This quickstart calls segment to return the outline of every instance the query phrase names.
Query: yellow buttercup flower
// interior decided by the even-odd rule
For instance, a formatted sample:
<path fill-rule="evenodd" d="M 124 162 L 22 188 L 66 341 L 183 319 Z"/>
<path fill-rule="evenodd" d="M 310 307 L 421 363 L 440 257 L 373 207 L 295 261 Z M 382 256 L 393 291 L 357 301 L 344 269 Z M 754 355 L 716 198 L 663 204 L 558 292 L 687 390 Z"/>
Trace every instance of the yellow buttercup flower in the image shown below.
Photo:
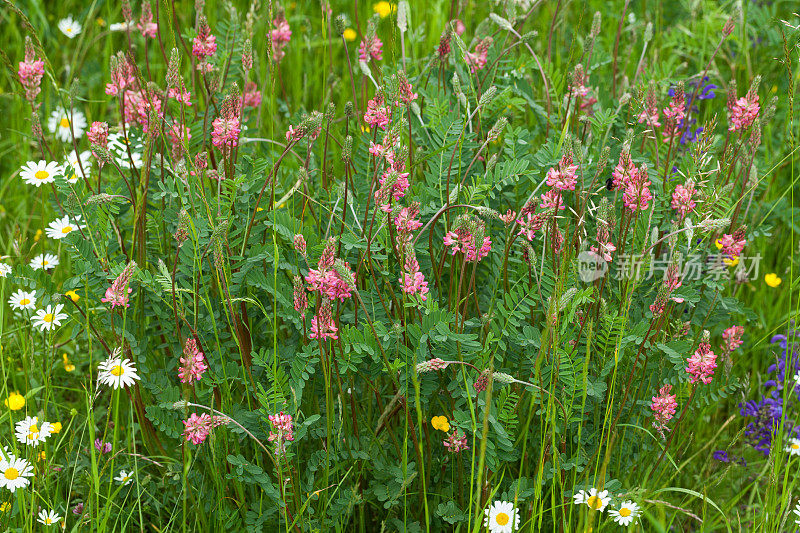
<path fill-rule="evenodd" d="M 24 396 L 23 396 L 17 392 L 13 392 L 9 394 L 9 397 L 5 401 L 5 406 L 14 411 L 20 410 L 24 407 L 26 402 Z"/>
<path fill-rule="evenodd" d="M 715 242 L 715 247 L 716 245 L 717 249 L 722 249 L 723 246 L 719 238 Z"/>
<path fill-rule="evenodd" d="M 41 229 L 37 229 L 37 230 L 34 236 L 34 241 L 38 242 L 40 239 L 43 233 Z"/>
<path fill-rule="evenodd" d="M 450 429 L 450 424 L 445 416 L 434 416 L 431 420 L 431 424 L 433 428 L 447 433 Z"/>
<path fill-rule="evenodd" d="M 96 20 L 96 24 L 101 27 L 105 27 L 106 25 L 106 21 L 101 17 L 97 17 Z"/>
<path fill-rule="evenodd" d="M 6 501 L 1 504 L 0 505 L 0 512 L 7 512 L 11 507 L 11 503 Z"/>
<path fill-rule="evenodd" d="M 68 356 L 66 353 L 62 354 L 62 359 L 65 371 L 68 372 L 73 372 L 75 369 L 75 365 L 69 360 Z"/>
<path fill-rule="evenodd" d="M 380 17 L 383 18 L 396 11 L 396 5 L 387 1 L 381 1 L 373 4 L 373 9 L 375 13 L 379 14 Z"/>
<path fill-rule="evenodd" d="M 59 433 L 62 429 L 62 424 L 59 422 L 55 422 L 50 424 L 50 427 L 51 433 Z"/>
<path fill-rule="evenodd" d="M 69 297 L 73 302 L 77 302 L 80 298 L 80 296 L 74 290 L 70 290 L 65 293 L 65 295 Z"/>
<path fill-rule="evenodd" d="M 783 280 L 774 273 L 766 274 L 764 279 L 767 285 L 774 288 L 779 286 Z"/>
<path fill-rule="evenodd" d="M 356 31 L 354 29 L 350 28 L 346 28 L 343 33 L 343 35 L 344 39 L 350 42 L 354 41 L 356 39 L 357 35 Z"/>
<path fill-rule="evenodd" d="M 44 451 L 40 451 L 37 457 L 37 461 L 42 461 L 46 460 L 46 452 Z"/>
<path fill-rule="evenodd" d="M 731 267 L 735 266 L 739 264 L 739 256 L 735 256 L 731 258 L 723 258 L 723 263 L 730 267 Z"/>

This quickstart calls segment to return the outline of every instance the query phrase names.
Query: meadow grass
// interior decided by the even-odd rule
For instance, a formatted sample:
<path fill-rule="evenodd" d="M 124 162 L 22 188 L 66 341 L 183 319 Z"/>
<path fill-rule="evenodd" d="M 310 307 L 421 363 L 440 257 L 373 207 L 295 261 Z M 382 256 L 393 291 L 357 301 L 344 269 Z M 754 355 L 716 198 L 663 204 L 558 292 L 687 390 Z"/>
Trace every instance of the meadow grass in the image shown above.
<path fill-rule="evenodd" d="M 768 455 L 754 449 L 739 404 L 763 398 L 782 352 L 773 336 L 787 335 L 790 355 L 798 304 L 794 96 L 799 22 L 789 2 L 407 2 L 405 31 L 394 2 L 283 3 L 292 34 L 278 63 L 270 36 L 280 12 L 278 4 L 154 2 L 157 37 L 110 29 L 124 20 L 122 3 L 5 3 L 0 10 L 4 74 L 0 100 L 0 254 L 14 270 L 0 280 L 0 397 L 23 393 L 24 407 L 2 411 L 0 442 L 31 462 L 35 472 L 27 489 L 0 490 L 2 528 L 34 531 L 40 510 L 55 510 L 69 530 L 480 531 L 492 502 L 510 502 L 521 531 L 586 531 L 623 529 L 608 514 L 631 500 L 639 507 L 632 531 L 786 531 L 794 529 L 798 457 L 784 450 L 795 434 L 796 395 L 790 369 L 775 394 L 783 403 Z M 156 97 L 166 94 L 172 49 L 182 60 L 174 69 L 191 91 L 192 107 L 171 102 L 124 123 L 143 159 L 136 169 L 116 168 L 131 155 L 97 155 L 87 182 L 37 187 L 24 183 L 19 172 L 26 161 L 62 160 L 73 144 L 55 140 L 47 122 L 50 112 L 65 106 L 120 131 L 120 99 L 104 92 L 120 50 L 134 57 L 138 87 L 153 83 Z M 760 255 L 759 273 L 737 283 L 731 266 L 722 281 L 688 282 L 674 304 L 659 277 L 580 281 L 578 261 L 604 220 L 610 213 L 618 255 L 656 247 L 675 261 L 677 250 L 716 250 L 713 241 L 747 224 L 745 257 Z M 672 100 L 668 94 L 706 75 L 717 96 L 699 101 L 696 126 L 715 125 L 707 160 L 691 151 L 703 141 L 660 143 L 637 118 L 651 90 L 663 110 Z M 534 239 L 517 234 L 531 199 L 545 191 L 544 176 L 568 155 L 579 169 L 578 184 L 558 218 L 547 214 Z M 625 150 L 652 183 L 652 204 L 633 212 L 603 186 Z M 36 290 L 38 306 L 64 304 L 64 325 L 43 332 L 5 302 L 18 289 Z M 762 122 L 730 134 L 726 90 L 743 97 L 757 75 Z M 28 36 L 46 65 L 41 94 L 27 102 L 16 71 Z M 673 187 L 688 177 L 700 183 L 691 236 L 670 209 Z M 692 383 L 683 367 L 704 339 L 709 329 L 718 365 L 710 384 Z M 202 11 L 215 38 L 214 75 L 204 77 L 191 53 Z M 99 362 L 131 358 L 139 375 L 136 385 L 114 388 L 98 383 Z M 15 440 L 15 426 L 26 415 L 63 425 L 35 449 Z M 662 436 L 653 425 L 652 398 L 665 383 L 673 386 L 678 408 Z M 235 149 L 214 141 L 227 110 L 245 123 Z M 209 369 L 195 382 L 178 379 L 195 339 Z M 744 344 L 732 353 L 730 369 L 719 352 L 723 329 L 744 325 Z M 601 513 L 572 502 L 578 491 L 608 489 L 611 505 Z M 392 103 L 387 128 L 365 124 L 364 113 L 380 94 Z M 373 31 L 382 40 L 382 58 L 359 65 L 358 44 Z M 86 227 L 60 241 L 42 232 L 64 214 Z M 256 82 L 261 104 L 232 113 L 247 80 Z M 192 442 L 183 430 L 192 413 L 215 425 Z M 472 73 L 466 57 L 491 35 L 486 64 Z M 39 253 L 54 253 L 61 263 L 48 273 L 26 266 Z M 401 290 L 414 262 L 430 291 Z M 57 26 L 69 14 L 82 23 L 82 32 L 69 40 Z M 588 114 L 571 91 L 579 84 L 598 100 Z M 388 191 L 407 170 L 412 182 L 398 197 Z M 493 241 L 486 258 L 467 259 L 485 237 Z M 329 313 L 339 337 L 316 334 Z M 173 123 L 189 127 L 174 143 L 165 131 Z M 403 165 L 368 152 L 377 142 Z M 393 221 L 403 206 L 420 227 Z M 437 56 L 443 34 L 452 40 L 446 61 Z M 45 140 L 35 138 L 31 113 L 39 115 Z M 761 136 L 749 159 L 743 155 L 754 130 Z M 252 46 L 253 69 L 242 68 L 247 46 Z M 664 314 L 652 311 L 660 296 L 670 302 Z M 453 454 L 452 442 L 462 436 L 468 448 Z M 419 99 L 402 100 L 406 80 Z M 728 221 L 706 231 L 703 218 Z M 769 272 L 783 279 L 775 288 L 764 281 Z M 455 18 L 466 25 L 461 38 L 453 34 Z M 449 361 L 445 369 L 424 366 L 432 360 Z M 85 134 L 74 146 L 93 149 Z M 124 305 L 111 307 L 109 289 Z M 589 79 L 577 83 L 579 63 Z M 126 264 L 133 290 L 127 297 Z"/>

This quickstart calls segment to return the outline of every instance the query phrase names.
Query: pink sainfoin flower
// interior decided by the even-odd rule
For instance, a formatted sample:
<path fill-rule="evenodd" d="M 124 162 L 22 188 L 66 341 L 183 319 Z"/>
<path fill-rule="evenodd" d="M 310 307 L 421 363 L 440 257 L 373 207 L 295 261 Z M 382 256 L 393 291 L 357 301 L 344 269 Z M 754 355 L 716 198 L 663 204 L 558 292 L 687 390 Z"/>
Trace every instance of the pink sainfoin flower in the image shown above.
<path fill-rule="evenodd" d="M 331 305 L 331 301 L 326 298 L 324 298 L 319 310 L 317 314 L 312 319 L 311 331 L 310 338 L 319 338 L 320 340 L 331 339 L 335 340 L 338 339 L 338 329 L 333 319 Z"/>
<path fill-rule="evenodd" d="M 539 207 L 544 210 L 551 210 L 555 211 L 557 207 L 558 210 L 564 210 L 565 208 L 561 193 L 558 189 L 550 189 L 541 195 L 541 203 Z"/>
<path fill-rule="evenodd" d="M 589 88 L 584 85 L 588 82 L 588 78 L 583 69 L 583 65 L 579 63 L 576 66 L 573 72 L 573 78 L 570 87 L 571 95 L 576 98 L 581 98 L 586 97 L 589 93 Z"/>
<path fill-rule="evenodd" d="M 186 441 L 191 442 L 196 445 L 203 443 L 210 434 L 213 428 L 227 423 L 229 420 L 221 416 L 212 416 L 208 413 L 204 413 L 198 416 L 196 413 L 192 413 L 188 419 L 183 421 L 185 428 L 183 434 Z"/>
<path fill-rule="evenodd" d="M 306 256 L 307 250 L 306 240 L 302 234 L 296 234 L 293 238 L 293 244 L 294 248 L 298 253 L 304 257 Z"/>
<path fill-rule="evenodd" d="M 279 11 L 278 15 L 273 21 L 274 29 L 271 30 L 270 35 L 274 60 L 279 64 L 285 55 L 285 51 L 284 49 L 288 44 L 291 38 L 292 32 L 283 12 L 284 11 Z"/>
<path fill-rule="evenodd" d="M 104 442 L 98 437 L 94 442 L 94 446 L 97 451 L 102 454 L 110 453 L 112 450 L 112 444 L 108 442 Z"/>
<path fill-rule="evenodd" d="M 696 204 L 693 199 L 694 194 L 696 193 L 693 182 L 690 180 L 684 185 L 678 184 L 675 189 L 672 195 L 671 207 L 678 213 L 680 219 L 683 220 L 687 214 L 692 212 L 695 208 Z"/>
<path fill-rule="evenodd" d="M 240 133 L 241 124 L 238 112 L 239 104 L 238 99 L 230 94 L 224 101 L 222 109 L 222 115 L 213 121 L 212 144 L 223 151 L 230 149 L 237 146 Z"/>
<path fill-rule="evenodd" d="M 391 112 L 388 106 L 385 105 L 384 96 L 379 93 L 373 99 L 368 101 L 367 108 L 364 117 L 365 122 L 372 127 L 379 127 L 386 130 L 386 126 L 390 121 Z"/>
<path fill-rule="evenodd" d="M 758 115 L 760 108 L 758 101 L 760 97 L 750 90 L 745 97 L 739 98 L 729 105 L 729 131 L 735 131 L 749 127 L 754 122 Z"/>
<path fill-rule="evenodd" d="M 484 258 L 491 249 L 491 241 L 488 235 L 486 235 L 485 223 L 479 219 L 459 217 L 453 230 L 446 233 L 444 237 L 444 245 L 450 249 L 451 255 L 461 252 L 465 255 L 468 262 L 477 262 Z"/>
<path fill-rule="evenodd" d="M 725 341 L 723 348 L 724 352 L 730 353 L 737 349 L 742 343 L 741 338 L 744 332 L 744 326 L 732 326 L 724 330 L 722 336 Z"/>
<path fill-rule="evenodd" d="M 193 40 L 192 54 L 203 63 L 209 57 L 215 54 L 217 47 L 215 36 L 211 34 L 211 31 L 205 16 L 201 16 L 199 21 L 198 34 Z"/>
<path fill-rule="evenodd" d="M 745 228 L 736 229 L 733 234 L 726 234 L 718 240 L 721 247 L 720 253 L 732 257 L 736 257 L 740 256 L 746 243 L 745 236 Z"/>
<path fill-rule="evenodd" d="M 286 450 L 285 446 L 286 442 L 294 441 L 293 432 L 293 416 L 281 412 L 273 415 L 269 415 L 268 418 L 271 423 L 273 428 L 268 437 L 268 442 L 274 442 L 276 447 L 275 451 L 276 455 L 284 455 Z"/>
<path fill-rule="evenodd" d="M 136 90 L 131 89 L 123 91 L 124 111 L 125 122 L 129 124 L 140 124 L 145 132 L 149 131 L 151 114 L 153 110 L 158 118 L 163 117 L 161 95 L 154 91 Z"/>
<path fill-rule="evenodd" d="M 329 300 L 338 300 L 343 301 L 351 296 L 351 291 L 350 287 L 346 281 L 342 279 L 338 272 L 334 268 L 336 243 L 335 239 L 329 239 L 317 265 L 318 269 L 310 269 L 304 280 L 309 284 L 310 291 L 318 291 Z M 351 273 L 349 264 L 344 263 L 342 267 Z"/>
<path fill-rule="evenodd" d="M 262 100 L 262 96 L 260 91 L 258 89 L 256 82 L 250 81 L 245 84 L 244 88 L 243 99 L 243 107 L 257 108 L 260 104 Z"/>
<path fill-rule="evenodd" d="M 100 298 L 103 303 L 111 303 L 112 309 L 117 306 L 129 307 L 129 294 L 131 290 L 128 285 L 135 271 L 136 265 L 135 261 L 130 261 L 127 265 L 106 291 L 104 298 Z"/>
<path fill-rule="evenodd" d="M 546 212 L 534 213 L 535 205 L 530 208 L 522 210 L 525 212 L 516 221 L 520 228 L 517 235 L 525 236 L 528 241 L 532 241 L 537 233 L 551 217 L 552 212 Z"/>
<path fill-rule="evenodd" d="M 474 73 L 484 68 L 487 62 L 488 51 L 494 41 L 491 37 L 487 37 L 477 43 L 474 52 L 467 52 L 465 56 L 466 63 L 470 67 L 470 71 Z"/>
<path fill-rule="evenodd" d="M 702 341 L 693 355 L 687 359 L 689 366 L 686 367 L 686 371 L 691 375 L 691 383 L 696 383 L 700 381 L 705 384 L 711 383 L 714 370 L 717 366 L 716 361 L 717 357 L 711 349 L 710 344 L 706 341 Z"/>
<path fill-rule="evenodd" d="M 417 270 L 412 272 L 403 272 L 399 281 L 403 286 L 403 292 L 410 295 L 417 295 L 423 301 L 427 301 L 427 294 L 429 291 L 428 284 L 423 274 L 419 271 L 417 266 Z"/>
<path fill-rule="evenodd" d="M 190 99 L 191 97 L 191 92 L 176 88 L 170 88 L 168 92 L 168 97 L 176 99 L 180 103 L 187 106 L 191 106 L 192 104 Z"/>
<path fill-rule="evenodd" d="M 501 214 L 499 217 L 502 222 L 507 226 L 514 222 L 516 218 L 517 213 L 509 208 L 505 214 Z"/>
<path fill-rule="evenodd" d="M 31 38 L 26 35 L 24 61 L 19 62 L 18 74 L 19 80 L 25 91 L 25 96 L 29 103 L 34 107 L 35 97 L 39 94 L 41 82 L 44 72 L 44 62 L 36 58 L 36 54 Z"/>
<path fill-rule="evenodd" d="M 329 269 L 311 269 L 305 279 L 309 285 L 309 289 L 313 291 L 319 291 L 330 299 L 343 301 L 351 296 L 350 287 L 339 275 L 335 270 Z"/>
<path fill-rule="evenodd" d="M 546 178 L 547 185 L 561 191 L 571 190 L 575 190 L 577 180 L 576 173 L 578 166 L 573 164 L 572 156 L 566 153 L 562 158 L 558 165 L 558 169 L 551 167 L 547 173 Z"/>
<path fill-rule="evenodd" d="M 144 0 L 142 4 L 142 12 L 140 22 L 137 23 L 137 27 L 141 32 L 144 37 L 155 38 L 158 27 L 153 21 L 153 16 L 150 1 L 148 0 Z"/>
<path fill-rule="evenodd" d="M 655 419 L 653 425 L 658 431 L 662 438 L 664 438 L 664 433 L 667 428 L 667 424 L 673 417 L 676 411 L 677 406 L 676 395 L 670 394 L 672 386 L 666 383 L 659 391 L 658 395 L 652 397 L 651 410 L 653 411 Z"/>
<path fill-rule="evenodd" d="M 410 242 L 414 231 L 422 227 L 422 223 L 417 218 L 419 215 L 419 203 L 415 202 L 408 207 L 402 208 L 396 217 L 394 221 L 397 233 L 398 244 L 406 245 Z"/>
<path fill-rule="evenodd" d="M 171 154 L 173 158 L 177 160 L 182 158 L 185 152 L 184 147 L 184 143 L 188 144 L 188 141 L 192 138 L 190 130 L 187 126 L 183 126 L 179 124 L 175 124 L 166 131 L 171 144 Z"/>
<path fill-rule="evenodd" d="M 294 276 L 293 283 L 293 302 L 294 308 L 298 313 L 303 314 L 308 307 L 308 299 L 302 278 L 299 276 Z"/>
<path fill-rule="evenodd" d="M 362 40 L 359 47 L 359 60 L 363 62 L 368 62 L 370 58 L 378 61 L 382 59 L 382 42 L 377 36 L 373 35 Z"/>
<path fill-rule="evenodd" d="M 458 429 L 454 428 L 448 435 L 447 438 L 443 441 L 443 445 L 452 453 L 458 453 L 469 448 L 467 441 L 466 434 L 461 433 Z"/>
<path fill-rule="evenodd" d="M 194 338 L 190 338 L 186 342 L 183 349 L 183 353 L 180 359 L 179 376 L 181 383 L 189 383 L 193 380 L 200 380 L 208 367 L 205 360 L 203 352 L 200 349 L 197 342 Z"/>
<path fill-rule="evenodd" d="M 461 19 L 456 19 L 453 24 L 455 33 L 460 36 L 463 35 L 466 30 L 466 29 L 465 25 Z"/>
<path fill-rule="evenodd" d="M 111 82 L 106 85 L 105 94 L 112 96 L 120 95 L 125 89 L 136 86 L 135 67 L 129 62 L 127 57 L 123 53 L 119 52 L 114 56 L 112 56 L 110 63 L 110 70 Z"/>
<path fill-rule="evenodd" d="M 413 92 L 413 88 L 403 72 L 399 80 L 399 94 L 401 103 L 409 104 L 418 98 L 418 93 Z M 400 105 L 400 102 L 397 102 L 397 105 Z"/>
<path fill-rule="evenodd" d="M 657 99 L 654 85 L 651 85 L 648 90 L 645 100 L 645 108 L 638 116 L 638 123 L 646 123 L 649 127 L 654 128 L 661 126 L 660 119 L 660 115 L 657 103 Z"/>
<path fill-rule="evenodd" d="M 436 50 L 437 57 L 439 61 L 443 62 L 449 54 L 451 50 L 451 35 L 449 31 L 445 30 L 442 34 L 440 38 L 440 42 Z"/>
<path fill-rule="evenodd" d="M 626 208 L 633 212 L 638 210 L 643 211 L 647 209 L 652 198 L 652 194 L 649 188 L 651 184 L 648 175 L 646 166 L 642 165 L 638 172 L 628 180 L 623 195 L 623 202 Z"/>
<path fill-rule="evenodd" d="M 618 163 L 612 173 L 613 183 L 613 188 L 617 190 L 624 190 L 629 182 L 638 178 L 638 169 L 632 161 L 629 152 L 622 151 Z"/>
<path fill-rule="evenodd" d="M 98 161 L 98 166 L 102 167 L 105 163 L 104 159 L 100 158 L 93 148 L 95 147 L 99 147 L 105 149 L 107 149 L 108 142 L 109 128 L 107 123 L 95 121 L 91 125 L 87 133 L 87 136 L 93 149 L 92 149 L 91 153 Z"/>
<path fill-rule="evenodd" d="M 674 95 L 668 107 L 663 110 L 665 121 L 662 133 L 664 137 L 664 142 L 668 142 L 676 136 L 681 135 L 681 125 L 685 117 L 685 96 L 682 84 L 678 84 L 674 92 Z"/>
<path fill-rule="evenodd" d="M 612 254 L 616 251 L 616 247 L 613 243 L 609 241 L 610 242 L 599 242 L 597 246 L 590 246 L 590 250 L 608 262 L 612 261 Z"/>

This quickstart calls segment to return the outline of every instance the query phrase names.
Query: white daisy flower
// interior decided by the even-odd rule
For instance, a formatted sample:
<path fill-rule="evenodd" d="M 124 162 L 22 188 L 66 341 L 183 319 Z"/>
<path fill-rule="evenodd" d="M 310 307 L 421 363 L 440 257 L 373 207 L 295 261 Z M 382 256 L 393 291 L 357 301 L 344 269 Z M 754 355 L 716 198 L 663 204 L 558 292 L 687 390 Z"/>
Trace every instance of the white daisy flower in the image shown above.
<path fill-rule="evenodd" d="M 126 485 L 130 484 L 133 480 L 133 472 L 126 472 L 125 470 L 121 470 L 118 476 L 113 479 L 119 483 L 119 484 Z"/>
<path fill-rule="evenodd" d="M 124 31 L 128 29 L 133 29 L 135 26 L 132 21 L 130 24 L 126 23 L 114 23 L 109 25 L 109 31 L 112 32 Z"/>
<path fill-rule="evenodd" d="M 60 169 L 58 164 L 54 162 L 47 162 L 42 159 L 37 162 L 29 161 L 22 168 L 20 172 L 21 178 L 28 184 L 39 187 L 43 184 L 52 183 L 56 174 L 60 174 Z"/>
<path fill-rule="evenodd" d="M 608 496 L 608 491 L 605 490 L 598 492 L 596 488 L 591 488 L 588 492 L 583 490 L 580 491 L 573 496 L 574 504 L 580 505 L 581 504 L 585 504 L 591 508 L 602 512 L 610 502 L 610 498 Z"/>
<path fill-rule="evenodd" d="M 141 152 L 144 146 L 140 143 L 133 144 L 132 140 L 119 133 L 111 133 L 108 138 L 108 149 L 115 157 L 116 163 L 122 168 L 127 169 L 131 169 L 131 162 L 133 162 L 133 167 L 137 168 L 141 168 L 143 163 Z M 127 153 L 130 146 L 130 155 Z"/>
<path fill-rule="evenodd" d="M 631 501 L 624 501 L 615 509 L 610 510 L 609 513 L 613 518 L 616 523 L 623 526 L 627 526 L 634 522 L 639 515 L 639 506 L 635 503 Z"/>
<path fill-rule="evenodd" d="M 39 512 L 37 521 L 42 524 L 49 526 L 56 524 L 61 520 L 61 516 L 54 511 L 53 510 L 47 511 L 43 509 Z"/>
<path fill-rule="evenodd" d="M 75 38 L 82 31 L 82 27 L 70 14 L 66 18 L 62 19 L 58 22 L 58 27 L 61 32 L 65 35 L 71 39 Z"/>
<path fill-rule="evenodd" d="M 55 268 L 59 263 L 58 257 L 52 254 L 41 254 L 36 257 L 30 262 L 30 266 L 35 270 L 42 269 L 46 271 Z"/>
<path fill-rule="evenodd" d="M 140 379 L 136 371 L 134 363 L 129 359 L 124 359 L 118 356 L 112 356 L 111 358 L 100 363 L 99 368 L 98 379 L 99 383 L 110 386 L 116 389 L 120 387 L 127 387 L 132 385 Z"/>
<path fill-rule="evenodd" d="M 795 524 L 800 525 L 800 502 L 799 500 L 793 512 L 797 517 L 796 521 L 795 519 Z"/>
<path fill-rule="evenodd" d="M 36 298 L 36 292 L 27 292 L 20 289 L 13 293 L 9 299 L 8 302 L 12 309 L 19 310 L 31 309 L 35 308 Z"/>
<path fill-rule="evenodd" d="M 499 501 L 495 501 L 490 507 L 484 510 L 485 515 L 484 524 L 488 528 L 491 533 L 510 533 L 517 530 L 519 526 L 519 515 L 512 502 Z"/>
<path fill-rule="evenodd" d="M 6 488 L 13 493 L 16 489 L 26 487 L 30 482 L 27 478 L 33 476 L 33 469 L 29 462 L 24 459 L 18 458 L 12 456 L 7 459 L 0 460 L 0 487 Z"/>
<path fill-rule="evenodd" d="M 12 270 L 11 266 L 5 263 L 0 263 L 0 278 L 4 278 L 9 274 L 10 274 Z"/>
<path fill-rule="evenodd" d="M 83 134 L 87 126 L 87 122 L 85 116 L 81 111 L 73 110 L 71 116 L 71 125 L 70 122 L 70 113 L 64 109 L 52 111 L 48 121 L 48 126 L 51 132 L 55 134 L 57 138 L 64 142 L 71 142 L 73 133 L 74 133 L 75 139 L 79 139 Z"/>
<path fill-rule="evenodd" d="M 63 170 L 64 175 L 68 182 L 73 184 L 77 182 L 81 176 L 88 178 L 91 174 L 91 170 L 92 156 L 90 151 L 85 151 L 78 153 L 74 150 L 68 154 Z M 83 173 L 80 172 L 82 168 Z"/>
<path fill-rule="evenodd" d="M 43 331 L 54 329 L 61 325 L 61 321 L 67 318 L 67 314 L 60 312 L 64 308 L 63 304 L 58 304 L 54 307 L 51 305 L 47 305 L 45 309 L 39 309 L 31 319 L 33 325 Z"/>
<path fill-rule="evenodd" d="M 49 223 L 49 227 L 46 229 L 46 233 L 49 238 L 58 239 L 62 239 L 72 232 L 82 228 L 75 222 L 71 222 L 67 216 Z"/>
<path fill-rule="evenodd" d="M 800 439 L 796 438 L 790 438 L 787 444 L 784 449 L 787 452 L 791 455 L 795 455 L 796 456 L 800 455 Z"/>
<path fill-rule="evenodd" d="M 15 424 L 15 432 L 17 440 L 22 444 L 35 447 L 46 440 L 50 435 L 52 431 L 52 425 L 48 422 L 43 422 L 39 423 L 38 418 L 29 416 Z"/>

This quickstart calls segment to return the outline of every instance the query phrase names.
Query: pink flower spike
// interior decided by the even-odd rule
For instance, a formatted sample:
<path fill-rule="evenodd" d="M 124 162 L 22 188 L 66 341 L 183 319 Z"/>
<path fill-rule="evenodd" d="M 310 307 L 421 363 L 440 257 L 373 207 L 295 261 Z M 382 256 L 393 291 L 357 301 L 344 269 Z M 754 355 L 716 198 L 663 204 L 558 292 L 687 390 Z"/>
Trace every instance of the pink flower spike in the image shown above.
<path fill-rule="evenodd" d="M 189 383 L 193 380 L 200 380 L 208 367 L 205 360 L 204 355 L 200 350 L 196 340 L 190 337 L 185 343 L 182 356 L 180 359 L 179 378 L 182 383 Z"/>

